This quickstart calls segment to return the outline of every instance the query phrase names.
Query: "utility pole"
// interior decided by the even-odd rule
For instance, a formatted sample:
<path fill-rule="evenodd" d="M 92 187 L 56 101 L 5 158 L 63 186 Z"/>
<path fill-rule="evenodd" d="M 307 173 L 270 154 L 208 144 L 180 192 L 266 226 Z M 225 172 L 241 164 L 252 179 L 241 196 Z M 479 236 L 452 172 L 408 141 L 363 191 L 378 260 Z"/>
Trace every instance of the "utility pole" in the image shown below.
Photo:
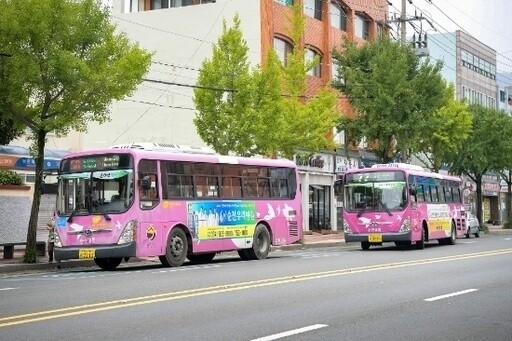
<path fill-rule="evenodd" d="M 403 44 L 407 43 L 406 42 L 406 23 L 407 19 L 406 14 L 406 1 L 408 0 L 402 0 L 401 7 L 400 26 L 400 39 Z"/>
<path fill-rule="evenodd" d="M 415 15 L 407 19 L 407 1 L 409 1 L 412 5 L 412 0 L 405 0 L 401 0 L 401 12 L 398 18 L 395 14 L 394 19 L 386 21 L 389 24 L 397 24 L 399 28 L 399 39 L 402 44 L 407 44 L 407 32 L 406 28 L 409 21 L 413 25 L 412 22 L 417 21 L 421 22 L 425 20 L 433 27 L 432 23 L 426 18 L 425 19 L 421 13 L 418 17 L 415 10 Z M 427 42 L 427 34 L 423 32 L 421 24 L 419 30 L 415 25 L 413 27 L 418 34 L 418 40 L 416 40 L 416 34 L 413 35 L 412 42 L 412 46 L 416 52 L 419 57 L 428 55 Z M 408 163 L 409 161 L 409 151 L 407 145 L 402 145 L 400 156 L 401 162 Z M 398 28 L 397 31 L 398 34 Z"/>

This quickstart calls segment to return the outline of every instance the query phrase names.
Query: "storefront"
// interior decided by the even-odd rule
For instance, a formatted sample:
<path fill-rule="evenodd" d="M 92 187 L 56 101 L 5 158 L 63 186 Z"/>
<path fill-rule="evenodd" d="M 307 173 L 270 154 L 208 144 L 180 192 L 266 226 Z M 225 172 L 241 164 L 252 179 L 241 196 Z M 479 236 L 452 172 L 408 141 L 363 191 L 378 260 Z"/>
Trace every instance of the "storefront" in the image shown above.
<path fill-rule="evenodd" d="M 497 174 L 493 174 L 487 173 L 482 178 L 482 184 L 483 206 L 483 222 L 486 223 L 501 224 L 500 213 L 500 204 L 499 200 L 500 186 L 500 176 Z"/>
<path fill-rule="evenodd" d="M 348 170 L 361 167 L 361 162 L 360 155 L 358 151 L 343 150 L 338 152 L 337 151 L 336 160 L 335 171 L 337 179 L 342 179 L 343 174 Z M 343 192 L 340 192 L 335 198 L 336 215 L 336 219 L 338 230 L 342 230 L 343 222 Z"/>
<path fill-rule="evenodd" d="M 336 224 L 334 196 L 333 185 L 336 178 L 335 169 L 335 155 L 330 153 L 317 153 L 299 152 L 293 157 L 298 167 L 301 179 L 302 193 L 303 222 L 305 231 L 337 230 Z"/>

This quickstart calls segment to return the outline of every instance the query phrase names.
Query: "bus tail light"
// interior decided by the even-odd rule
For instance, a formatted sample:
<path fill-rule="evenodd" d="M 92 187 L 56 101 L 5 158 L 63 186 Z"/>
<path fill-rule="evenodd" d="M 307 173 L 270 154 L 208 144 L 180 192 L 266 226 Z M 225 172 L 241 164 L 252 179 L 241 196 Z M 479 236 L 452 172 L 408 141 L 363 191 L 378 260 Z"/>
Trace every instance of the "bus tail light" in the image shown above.
<path fill-rule="evenodd" d="M 126 225 L 117 243 L 119 245 L 129 243 L 135 241 L 137 225 L 136 221 L 132 220 L 126 224 Z"/>
<path fill-rule="evenodd" d="M 343 220 L 343 225 L 344 233 L 352 233 L 352 231 L 349 226 L 346 220 Z"/>
<path fill-rule="evenodd" d="M 409 232 L 411 229 L 411 223 L 410 218 L 406 218 L 402 223 L 398 232 Z"/>

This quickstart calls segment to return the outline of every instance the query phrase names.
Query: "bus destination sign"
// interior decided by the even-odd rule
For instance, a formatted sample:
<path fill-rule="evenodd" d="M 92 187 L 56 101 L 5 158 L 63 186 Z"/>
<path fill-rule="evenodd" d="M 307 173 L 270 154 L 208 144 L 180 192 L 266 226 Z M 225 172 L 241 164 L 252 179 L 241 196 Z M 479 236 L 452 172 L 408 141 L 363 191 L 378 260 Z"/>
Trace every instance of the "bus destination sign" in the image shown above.
<path fill-rule="evenodd" d="M 95 155 L 86 157 L 71 159 L 69 161 L 69 165 L 67 168 L 65 162 L 63 165 L 63 171 L 70 171 L 77 172 L 86 171 L 101 170 L 106 169 L 119 168 L 120 164 L 120 155 Z"/>

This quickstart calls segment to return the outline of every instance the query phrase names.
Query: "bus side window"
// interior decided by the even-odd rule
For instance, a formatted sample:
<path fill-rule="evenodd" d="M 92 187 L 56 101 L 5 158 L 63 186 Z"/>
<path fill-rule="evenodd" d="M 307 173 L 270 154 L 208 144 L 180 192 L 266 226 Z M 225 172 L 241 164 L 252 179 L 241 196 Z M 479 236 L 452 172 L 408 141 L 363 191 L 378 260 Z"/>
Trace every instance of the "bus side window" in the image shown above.
<path fill-rule="evenodd" d="M 140 205 L 141 209 L 151 209 L 157 206 L 159 202 L 158 184 L 157 177 L 157 160 L 141 160 L 138 165 L 139 185 Z"/>

